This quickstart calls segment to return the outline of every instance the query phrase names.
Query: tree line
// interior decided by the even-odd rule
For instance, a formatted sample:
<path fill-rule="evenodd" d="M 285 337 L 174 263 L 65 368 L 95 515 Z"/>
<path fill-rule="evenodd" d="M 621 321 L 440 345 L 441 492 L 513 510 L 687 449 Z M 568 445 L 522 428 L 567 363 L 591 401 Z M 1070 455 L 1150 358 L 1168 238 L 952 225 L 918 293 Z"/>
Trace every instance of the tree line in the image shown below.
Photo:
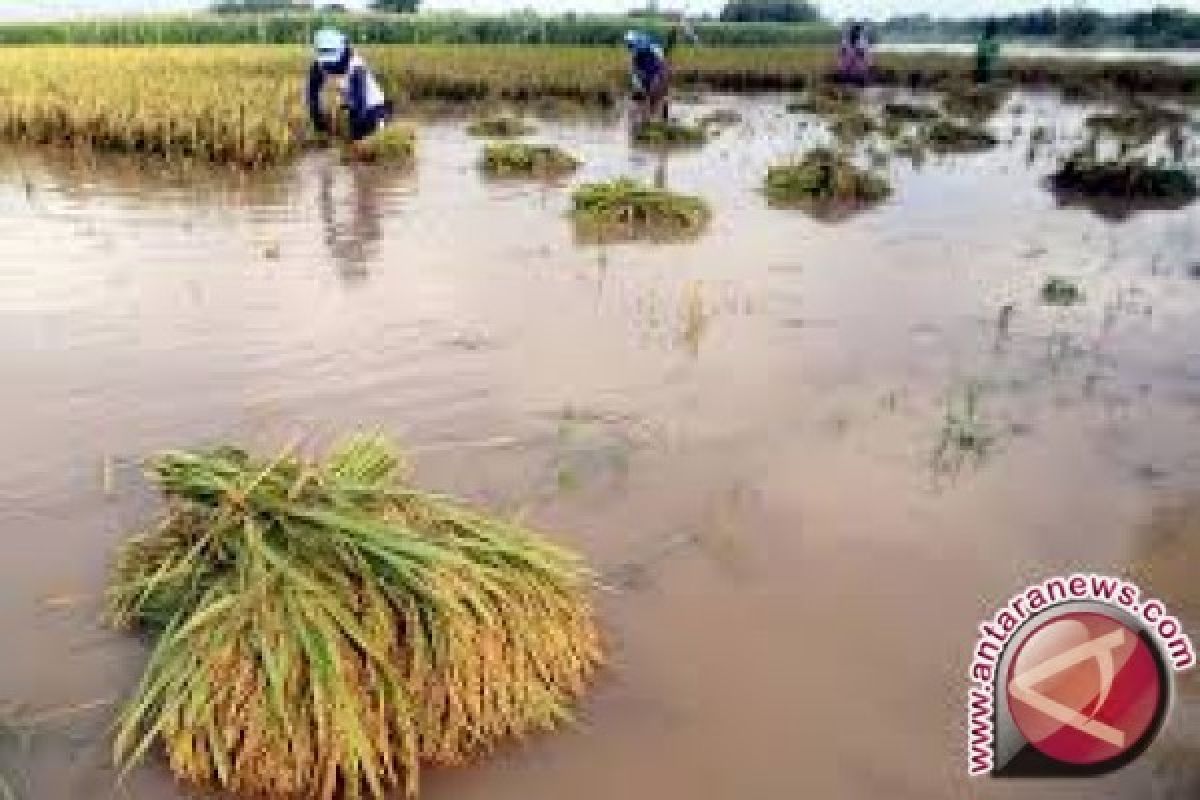
<path fill-rule="evenodd" d="M 1082 8 L 1059 10 L 1048 8 L 1029 12 L 962 19 L 937 18 L 926 14 L 896 16 L 877 26 L 883 38 L 892 40 L 931 41 L 973 39 L 979 35 L 989 19 L 996 25 L 998 34 L 1006 38 L 1049 41 L 1069 46 L 1116 44 L 1145 48 L 1180 48 L 1200 45 L 1200 14 L 1177 8 L 1162 7 L 1147 11 L 1108 13 Z"/>

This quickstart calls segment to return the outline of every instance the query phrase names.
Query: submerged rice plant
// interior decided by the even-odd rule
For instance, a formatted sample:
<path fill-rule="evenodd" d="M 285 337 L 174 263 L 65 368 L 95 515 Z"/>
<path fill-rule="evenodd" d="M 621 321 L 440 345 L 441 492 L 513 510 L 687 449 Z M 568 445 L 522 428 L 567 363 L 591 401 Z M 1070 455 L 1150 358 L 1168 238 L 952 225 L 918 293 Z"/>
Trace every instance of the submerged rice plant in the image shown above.
<path fill-rule="evenodd" d="M 381 164 L 404 165 L 411 164 L 415 156 L 416 137 L 412 128 L 393 122 L 362 141 L 348 144 L 345 151 L 347 160 Z"/>
<path fill-rule="evenodd" d="M 651 121 L 637 127 L 634 138 L 638 144 L 654 147 L 686 147 L 703 145 L 707 140 L 707 134 L 704 127 L 675 121 Z"/>
<path fill-rule="evenodd" d="M 977 125 L 962 125 L 946 119 L 941 119 L 930 125 L 926 131 L 926 140 L 931 149 L 940 153 L 967 153 L 978 152 L 992 148 L 997 144 L 997 139 L 985 129 Z"/>
<path fill-rule="evenodd" d="M 1130 158 L 1112 161 L 1102 161 L 1083 151 L 1070 155 L 1050 178 L 1051 187 L 1062 192 L 1096 198 L 1106 198 L 1122 200 L 1163 202 L 1169 205 L 1184 205 L 1194 200 L 1198 192 L 1197 178 L 1185 169 L 1156 166 L 1149 163 L 1143 158 Z"/>
<path fill-rule="evenodd" d="M 890 195 L 891 189 L 885 179 L 871 172 L 860 169 L 843 156 L 828 149 L 820 148 L 811 151 L 798 161 L 769 167 L 764 188 L 771 206 L 787 208 L 803 208 L 818 214 L 838 214 L 865 208 L 884 200 Z"/>
<path fill-rule="evenodd" d="M 1007 89 L 995 86 L 955 85 L 946 90 L 942 103 L 943 107 L 947 113 L 977 121 L 985 120 L 997 112 L 1009 96 Z"/>
<path fill-rule="evenodd" d="M 886 118 L 907 122 L 924 122 L 938 119 L 941 115 L 938 110 L 929 106 L 911 104 L 899 102 L 889 102 L 884 105 L 883 110 Z"/>
<path fill-rule="evenodd" d="M 1088 117 L 1086 124 L 1090 129 L 1135 142 L 1146 142 L 1164 130 L 1185 125 L 1189 119 L 1187 114 L 1170 109 L 1145 105 L 1109 114 L 1096 114 Z"/>
<path fill-rule="evenodd" d="M 380 437 L 358 436 L 335 448 L 320 462 L 287 452 L 265 461 L 233 447 L 162 454 L 151 461 L 148 473 L 167 501 L 161 520 L 121 548 L 108 595 L 109 612 L 116 625 L 148 631 L 154 643 L 145 674 L 119 719 L 114 748 L 119 763 L 132 767 L 151 747 L 163 747 L 174 774 L 191 784 L 243 796 L 325 798 L 415 795 L 421 764 L 458 764 L 486 752 L 504 739 L 561 725 L 601 657 L 593 611 L 587 596 L 592 576 L 574 555 L 513 521 L 487 516 L 455 500 L 411 487 L 396 452 Z"/>
<path fill-rule="evenodd" d="M 551 145 L 539 145 L 523 143 L 498 143 L 485 146 L 480 168 L 487 174 L 493 177 L 514 177 L 555 178 L 571 173 L 580 166 L 580 161 L 562 149 Z"/>
<path fill-rule="evenodd" d="M 710 220 L 710 210 L 702 199 L 644 185 L 627 177 L 604 183 L 585 184 L 577 188 L 572 197 L 572 215 L 578 231 L 586 237 L 603 240 L 648 238 L 653 239 L 671 239 L 692 236 L 701 232 Z"/>
<path fill-rule="evenodd" d="M 481 117 L 472 122 L 467 129 L 468 133 L 475 136 L 491 138 L 513 138 L 527 135 L 535 130 L 534 126 L 519 116 L 510 112 L 501 112 Z"/>
<path fill-rule="evenodd" d="M 1084 297 L 1083 291 L 1074 280 L 1058 276 L 1049 277 L 1040 289 L 1041 302 L 1045 305 L 1065 307 L 1075 305 L 1083 301 Z"/>

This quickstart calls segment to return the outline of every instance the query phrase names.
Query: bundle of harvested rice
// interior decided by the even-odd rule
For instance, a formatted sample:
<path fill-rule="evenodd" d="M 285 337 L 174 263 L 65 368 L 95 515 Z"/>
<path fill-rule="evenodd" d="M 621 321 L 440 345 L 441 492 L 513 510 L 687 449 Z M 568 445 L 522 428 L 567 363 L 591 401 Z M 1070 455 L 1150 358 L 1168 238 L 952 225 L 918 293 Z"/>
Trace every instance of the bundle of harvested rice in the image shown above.
<path fill-rule="evenodd" d="M 593 612 L 587 596 L 592 577 L 576 557 L 516 523 L 489 517 L 451 499 L 411 488 L 390 445 L 380 437 L 358 436 L 330 452 L 324 461 L 308 461 L 289 451 L 267 462 L 233 448 L 161 454 L 148 470 L 168 503 L 160 522 L 122 547 L 107 600 L 114 623 L 152 632 L 155 644 L 143 678 L 119 720 L 114 752 L 120 763 L 131 767 L 156 743 L 164 746 L 172 771 L 191 784 L 254 797 L 374 797 L 416 794 L 421 763 L 459 764 L 508 738 L 563 723 L 601 657 Z"/>
<path fill-rule="evenodd" d="M 704 127 L 673 121 L 653 121 L 638 126 L 635 133 L 635 142 L 642 145 L 661 148 L 699 146 L 704 144 L 708 138 Z"/>
<path fill-rule="evenodd" d="M 648 238 L 655 239 L 668 239 L 692 236 L 702 231 L 710 217 L 709 207 L 702 199 L 646 186 L 626 177 L 605 183 L 585 184 L 577 188 L 572 197 L 573 205 L 572 214 L 579 232 L 587 238 L 603 240 Z"/>
<path fill-rule="evenodd" d="M 523 136 L 531 133 L 535 130 L 534 126 L 521 117 L 510 112 L 500 112 L 481 117 L 473 121 L 467 128 L 468 133 L 475 136 L 494 138 L 513 138 Z"/>
<path fill-rule="evenodd" d="M 496 143 L 485 146 L 481 164 L 482 171 L 493 177 L 528 177 L 549 179 L 563 176 L 572 172 L 580 166 L 580 161 L 560 148 L 550 145 L 538 145 L 522 143 Z"/>
<path fill-rule="evenodd" d="M 978 152 L 992 148 L 997 144 L 996 138 L 984 128 L 976 125 L 961 125 L 949 120 L 941 119 L 930 125 L 926 132 L 926 139 L 931 149 L 941 153 L 969 153 Z"/>
<path fill-rule="evenodd" d="M 1112 161 L 1099 161 L 1083 151 L 1069 156 L 1049 179 L 1052 187 L 1059 191 L 1092 197 L 1161 202 L 1171 205 L 1183 205 L 1196 198 L 1199 188 L 1195 177 L 1186 170 L 1151 165 L 1143 157 Z"/>
<path fill-rule="evenodd" d="M 775 207 L 801 207 L 817 213 L 851 211 L 867 207 L 883 200 L 890 194 L 891 190 L 886 180 L 878 175 L 858 168 L 846 158 L 828 149 L 818 148 L 811 151 L 798 161 L 769 167 L 764 187 L 769 201 Z"/>
<path fill-rule="evenodd" d="M 415 156 L 416 138 L 413 129 L 404 125 L 394 123 L 384 127 L 377 132 L 360 141 L 347 143 L 343 152 L 345 160 L 372 163 L 402 165 L 411 164 Z"/>

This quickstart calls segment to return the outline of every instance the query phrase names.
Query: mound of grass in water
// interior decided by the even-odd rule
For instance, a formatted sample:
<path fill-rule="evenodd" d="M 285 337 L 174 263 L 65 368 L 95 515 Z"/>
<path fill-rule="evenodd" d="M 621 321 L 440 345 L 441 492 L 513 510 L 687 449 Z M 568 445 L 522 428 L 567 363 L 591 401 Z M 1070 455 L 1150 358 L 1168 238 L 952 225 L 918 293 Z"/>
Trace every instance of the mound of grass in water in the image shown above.
<path fill-rule="evenodd" d="M 126 767 L 160 744 L 175 775 L 191 784 L 247 797 L 392 797 L 416 794 L 421 764 L 459 764 L 511 737 L 561 724 L 602 655 L 588 592 L 592 577 L 574 555 L 512 521 L 487 516 L 445 496 L 422 492 L 408 484 L 399 459 L 385 440 L 360 435 L 313 462 L 289 452 L 262 461 L 234 448 L 164 453 L 150 462 L 149 475 L 167 500 L 162 520 L 121 547 L 108 595 L 109 613 L 116 624 L 150 631 L 155 640 L 146 671 L 118 723 L 114 752 Z"/>
<path fill-rule="evenodd" d="M 985 129 L 976 125 L 962 125 L 942 118 L 930 125 L 926 132 L 926 139 L 932 150 L 943 153 L 954 153 L 977 152 L 991 148 L 997 144 L 996 138 Z"/>
<path fill-rule="evenodd" d="M 843 142 L 854 142 L 859 140 L 876 130 L 877 126 L 873 119 L 858 109 L 851 109 L 837 116 L 830 125 L 830 132 Z"/>
<path fill-rule="evenodd" d="M 883 109 L 885 117 L 890 120 L 894 119 L 904 122 L 925 122 L 937 119 L 942 115 L 937 109 L 927 106 L 895 102 L 885 103 Z"/>
<path fill-rule="evenodd" d="M 1075 153 L 1064 161 L 1059 170 L 1050 177 L 1052 187 L 1060 191 L 1095 198 L 1106 198 L 1134 201 L 1161 201 L 1170 204 L 1185 204 L 1195 199 L 1198 189 L 1196 178 L 1186 170 L 1154 166 L 1139 158 L 1116 161 L 1098 161 L 1086 153 Z"/>
<path fill-rule="evenodd" d="M 521 117 L 508 112 L 501 112 L 481 117 L 473 121 L 467 128 L 468 133 L 475 136 L 493 138 L 513 138 L 523 136 L 531 133 L 536 129 Z"/>
<path fill-rule="evenodd" d="M 1040 296 L 1043 304 L 1062 307 L 1074 305 L 1083 301 L 1084 295 L 1078 284 L 1069 279 L 1055 276 L 1048 279 L 1043 285 L 1040 291 Z"/>
<path fill-rule="evenodd" d="M 707 140 L 707 135 L 704 127 L 672 121 L 652 121 L 640 126 L 635 133 L 635 141 L 639 144 L 651 147 L 687 147 L 703 145 Z"/>
<path fill-rule="evenodd" d="M 886 180 L 868 171 L 861 170 L 841 155 L 826 149 L 815 149 L 797 162 L 770 167 L 766 176 L 765 191 L 771 205 L 778 207 L 804 208 L 817 212 L 847 212 L 867 207 L 886 199 L 892 191 Z"/>
<path fill-rule="evenodd" d="M 1119 138 L 1139 142 L 1147 141 L 1163 130 L 1180 126 L 1188 123 L 1188 116 L 1181 112 L 1158 107 L 1143 106 L 1110 114 L 1097 114 L 1089 117 L 1085 124 L 1092 130 L 1106 133 Z"/>
<path fill-rule="evenodd" d="M 555 146 L 520 143 L 498 143 L 485 146 L 481 167 L 486 174 L 495 177 L 529 177 L 546 179 L 559 177 L 571 173 L 580 166 L 580 162 L 570 154 Z"/>
<path fill-rule="evenodd" d="M 846 113 L 852 109 L 857 108 L 859 101 L 858 96 L 852 91 L 833 84 L 819 84 L 810 91 L 791 101 L 785 107 L 788 113 L 808 113 L 820 115 L 837 115 Z"/>
<path fill-rule="evenodd" d="M 403 125 L 392 123 L 361 141 L 347 144 L 343 152 L 345 160 L 372 163 L 400 165 L 410 164 L 415 156 L 416 138 L 413 129 Z"/>
<path fill-rule="evenodd" d="M 947 90 L 942 102 L 943 107 L 947 113 L 977 121 L 985 120 L 997 112 L 1004 103 L 1008 95 L 1007 90 L 994 86 L 954 86 Z"/>
<path fill-rule="evenodd" d="M 700 233 L 708 223 L 710 211 L 706 203 L 698 197 L 678 194 L 643 185 L 626 177 L 611 182 L 588 184 L 578 187 L 572 197 L 572 215 L 579 232 L 587 238 L 603 240 L 638 239 L 664 239 L 685 238 Z"/>

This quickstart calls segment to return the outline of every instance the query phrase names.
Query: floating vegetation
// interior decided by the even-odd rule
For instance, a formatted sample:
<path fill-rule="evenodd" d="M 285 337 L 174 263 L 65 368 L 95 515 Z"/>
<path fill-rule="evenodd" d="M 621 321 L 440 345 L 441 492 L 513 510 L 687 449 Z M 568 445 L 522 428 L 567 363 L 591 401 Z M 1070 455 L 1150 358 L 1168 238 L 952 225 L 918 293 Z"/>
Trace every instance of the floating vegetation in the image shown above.
<path fill-rule="evenodd" d="M 703 145 L 708 139 L 704 127 L 668 120 L 666 121 L 651 121 L 637 127 L 634 138 L 637 143 L 646 146 L 665 148 L 674 147 L 687 147 Z"/>
<path fill-rule="evenodd" d="M 946 112 L 958 116 L 978 121 L 985 120 L 997 112 L 1004 103 L 1008 95 L 1007 90 L 998 87 L 985 85 L 986 86 L 956 86 L 947 90 L 943 98 L 942 105 Z"/>
<path fill-rule="evenodd" d="M 490 144 L 485 147 L 481 163 L 482 171 L 493 177 L 529 177 L 541 179 L 557 178 L 572 172 L 580 166 L 580 161 L 570 154 L 555 146 L 511 142 Z"/>
<path fill-rule="evenodd" d="M 978 152 L 989 149 L 997 144 L 996 138 L 985 129 L 977 125 L 963 125 L 942 118 L 930 125 L 926 131 L 926 139 L 931 149 L 941 153 L 965 153 Z"/>
<path fill-rule="evenodd" d="M 344 151 L 346 160 L 370 163 L 401 165 L 410 165 L 415 158 L 416 137 L 412 128 L 392 122 L 370 136 L 358 142 L 348 143 Z"/>
<path fill-rule="evenodd" d="M 536 128 L 521 117 L 510 112 L 499 112 L 478 118 L 468 125 L 467 129 L 468 133 L 475 136 L 493 138 L 514 138 L 533 133 Z"/>
<path fill-rule="evenodd" d="M 1178 111 L 1154 106 L 1141 106 L 1131 109 L 1109 114 L 1096 114 L 1087 118 L 1086 125 L 1092 130 L 1106 133 L 1119 138 L 1139 142 L 1146 142 L 1163 130 L 1180 127 L 1188 123 L 1188 115 Z"/>
<path fill-rule="evenodd" d="M 859 105 L 859 98 L 854 92 L 835 84 L 821 84 L 786 104 L 785 109 L 790 113 L 805 113 L 834 116 L 846 113 Z"/>
<path fill-rule="evenodd" d="M 927 157 L 927 147 L 925 142 L 917 136 L 909 135 L 897 142 L 893 150 L 894 154 L 901 157 L 909 159 L 915 167 L 923 164 Z"/>
<path fill-rule="evenodd" d="M 904 122 L 926 122 L 940 118 L 941 114 L 937 109 L 928 106 L 908 104 L 897 102 L 889 102 L 884 105 L 883 110 L 886 119 L 893 119 Z"/>
<path fill-rule="evenodd" d="M 1067 278 L 1054 276 L 1047 279 L 1040 291 L 1041 302 L 1046 305 L 1065 307 L 1075 305 L 1084 301 L 1084 293 L 1076 282 Z"/>
<path fill-rule="evenodd" d="M 983 417 L 982 404 L 983 384 L 973 379 L 949 395 L 938 441 L 932 457 L 932 466 L 937 474 L 956 474 L 969 462 L 979 467 L 987 459 L 997 441 L 997 435 Z"/>
<path fill-rule="evenodd" d="M 892 191 L 886 180 L 868 171 L 861 170 L 843 156 L 827 149 L 819 148 L 811 151 L 797 162 L 769 167 L 764 189 L 771 206 L 786 208 L 803 208 L 819 214 L 837 214 L 866 208 L 887 198 Z"/>
<path fill-rule="evenodd" d="M 572 215 L 578 231 L 586 237 L 602 240 L 627 239 L 672 239 L 693 236 L 701 232 L 710 220 L 710 210 L 702 199 L 647 186 L 627 178 L 621 178 L 611 182 L 586 184 L 577 188 L 572 197 Z"/>
<path fill-rule="evenodd" d="M 1148 201 L 1168 207 L 1179 207 L 1193 201 L 1197 194 L 1197 180 L 1188 170 L 1151 165 L 1144 158 L 1131 158 L 1113 161 L 1101 161 L 1083 151 L 1070 155 L 1050 178 L 1052 188 L 1064 193 L 1094 198 L 1104 198 L 1132 201 Z"/>
<path fill-rule="evenodd" d="M 108 596 L 110 615 L 118 626 L 145 629 L 155 639 L 144 677 L 119 719 L 114 748 L 126 769 L 154 746 L 163 746 L 173 773 L 189 784 L 243 796 L 325 798 L 415 795 L 421 764 L 460 764 L 515 736 L 561 725 L 602 656 L 588 595 L 592 577 L 575 556 L 513 521 L 487 516 L 452 499 L 412 488 L 392 446 L 379 437 L 357 436 L 331 451 L 323 461 L 309 461 L 289 450 L 272 459 L 259 460 L 236 448 L 164 453 L 151 461 L 148 474 L 167 500 L 162 520 L 121 547 Z"/>

